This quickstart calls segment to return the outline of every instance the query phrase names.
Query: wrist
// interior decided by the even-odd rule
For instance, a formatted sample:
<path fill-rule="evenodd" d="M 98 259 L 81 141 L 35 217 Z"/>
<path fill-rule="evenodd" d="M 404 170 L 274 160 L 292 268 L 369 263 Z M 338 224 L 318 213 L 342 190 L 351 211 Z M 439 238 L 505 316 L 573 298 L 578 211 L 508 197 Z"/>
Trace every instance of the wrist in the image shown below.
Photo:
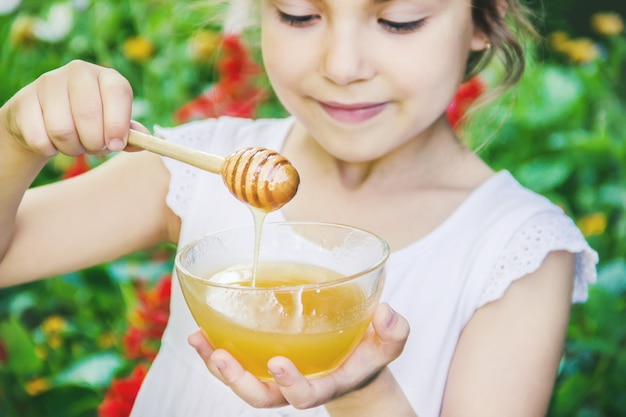
<path fill-rule="evenodd" d="M 326 404 L 326 408 L 330 417 L 362 417 L 371 416 L 392 415 L 398 417 L 417 417 L 404 393 L 391 372 L 388 367 L 385 367 L 357 389 L 346 394 L 331 401 Z"/>

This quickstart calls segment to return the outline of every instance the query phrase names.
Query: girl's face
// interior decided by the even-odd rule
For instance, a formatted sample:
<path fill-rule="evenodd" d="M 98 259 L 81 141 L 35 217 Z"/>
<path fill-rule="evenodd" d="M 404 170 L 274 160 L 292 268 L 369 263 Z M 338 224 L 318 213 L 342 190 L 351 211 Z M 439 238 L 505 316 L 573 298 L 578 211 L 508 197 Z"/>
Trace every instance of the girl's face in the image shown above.
<path fill-rule="evenodd" d="M 443 115 L 462 80 L 469 51 L 484 49 L 486 43 L 484 37 L 474 29 L 471 16 L 471 0 L 261 0 L 262 51 L 267 73 L 278 96 L 289 112 L 301 122 L 322 147 L 339 159 L 354 162 L 375 160 L 435 127 L 446 128 Z"/>

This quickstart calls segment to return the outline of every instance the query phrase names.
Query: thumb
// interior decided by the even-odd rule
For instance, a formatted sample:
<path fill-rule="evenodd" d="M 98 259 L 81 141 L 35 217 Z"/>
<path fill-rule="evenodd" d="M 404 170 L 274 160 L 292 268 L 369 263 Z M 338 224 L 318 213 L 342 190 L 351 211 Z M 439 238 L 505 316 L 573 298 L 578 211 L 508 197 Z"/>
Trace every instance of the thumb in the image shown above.
<path fill-rule="evenodd" d="M 386 303 L 381 303 L 376 310 L 372 322 L 373 327 L 380 343 L 383 347 L 387 354 L 391 356 L 395 359 L 402 353 L 410 332 L 410 327 L 408 321 L 401 315 L 396 312 Z"/>
<path fill-rule="evenodd" d="M 144 133 L 148 134 L 152 133 L 142 124 L 136 121 L 132 120 L 130 124 L 130 128 L 133 130 Z M 128 145 L 124 150 L 128 152 L 134 152 L 142 150 L 143 149 L 130 145 Z"/>

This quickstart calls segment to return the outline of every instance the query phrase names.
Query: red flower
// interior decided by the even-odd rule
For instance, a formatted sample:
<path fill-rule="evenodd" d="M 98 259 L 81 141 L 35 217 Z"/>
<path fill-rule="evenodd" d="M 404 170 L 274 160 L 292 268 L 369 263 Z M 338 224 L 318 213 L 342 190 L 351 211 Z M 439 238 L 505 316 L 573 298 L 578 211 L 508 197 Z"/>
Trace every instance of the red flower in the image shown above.
<path fill-rule="evenodd" d="M 143 344 L 144 335 L 142 330 L 135 326 L 131 326 L 126 332 L 123 338 L 123 344 L 124 348 L 125 356 L 130 359 L 139 359 L 152 354 L 152 352 L 147 352 Z"/>
<path fill-rule="evenodd" d="M 184 105 L 175 112 L 174 117 L 177 122 L 183 123 L 191 120 L 222 116 L 245 117 L 252 117 L 259 102 L 266 98 L 266 91 L 255 85 L 254 79 L 261 71 L 260 66 L 249 56 L 248 52 L 237 35 L 225 35 L 222 42 L 223 54 L 222 58 L 218 61 L 217 68 L 219 75 L 218 80 L 213 86 L 196 98 Z"/>
<path fill-rule="evenodd" d="M 130 359 L 138 359 L 145 358 L 151 360 L 155 357 L 164 331 L 169 317 L 169 305 L 171 294 L 171 276 L 167 275 L 160 279 L 154 288 L 148 290 L 140 283 L 138 290 L 138 295 L 139 303 L 131 317 L 132 324 L 124 335 L 123 342 L 126 356 Z"/>
<path fill-rule="evenodd" d="M 138 282 L 137 294 L 139 303 L 131 317 L 131 324 L 123 338 L 125 353 L 128 359 L 137 360 L 153 360 L 157 353 L 162 335 L 165 329 L 169 315 L 169 304 L 171 296 L 171 275 L 164 275 L 153 288 L 147 289 L 143 281 Z M 98 417 L 125 417 L 129 416 L 137 394 L 147 371 L 147 365 L 143 362 L 138 363 L 129 377 L 124 379 L 114 379 L 103 401 L 98 408 Z"/>
<path fill-rule="evenodd" d="M 147 366 L 143 364 L 138 364 L 133 370 L 131 374 L 128 378 L 116 379 L 113 380 L 110 387 L 105 396 L 105 398 L 98 408 L 98 417 L 125 417 L 129 416 L 137 394 L 147 372 Z"/>
<path fill-rule="evenodd" d="M 485 85 L 477 75 L 461 85 L 452 102 L 447 108 L 446 113 L 450 125 L 456 130 L 459 128 L 463 121 L 467 110 L 473 102 L 481 96 L 485 89 Z"/>
<path fill-rule="evenodd" d="M 63 174 L 62 178 L 65 179 L 77 176 L 86 172 L 90 169 L 87 159 L 87 157 L 84 153 L 75 157 L 73 162 L 67 170 Z"/>

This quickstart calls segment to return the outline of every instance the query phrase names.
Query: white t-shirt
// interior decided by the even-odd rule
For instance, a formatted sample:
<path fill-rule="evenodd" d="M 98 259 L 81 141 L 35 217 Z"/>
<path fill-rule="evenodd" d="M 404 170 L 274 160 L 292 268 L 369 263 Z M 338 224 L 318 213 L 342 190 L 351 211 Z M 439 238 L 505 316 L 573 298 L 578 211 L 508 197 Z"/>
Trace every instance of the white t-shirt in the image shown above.
<path fill-rule="evenodd" d="M 457 341 L 464 326 L 479 307 L 502 296 L 511 282 L 536 270 L 550 251 L 565 250 L 576 254 L 576 276 L 572 302 L 585 301 L 588 284 L 596 280 L 597 253 L 591 249 L 572 221 L 554 204 L 521 186 L 506 170 L 493 176 L 472 193 L 443 224 L 419 241 L 391 254 L 387 264 L 387 277 L 382 299 L 409 320 L 412 331 L 402 356 L 389 366 L 419 417 L 430 417 L 439 415 L 448 370 Z M 288 407 L 265 410 L 254 409 L 243 402 L 208 372 L 197 354 L 187 343 L 187 336 L 198 328 L 184 302 L 178 282 L 173 279 L 170 319 L 162 341 L 162 347 L 143 384 L 133 410 L 132 417 L 219 416 L 328 416 L 323 407 L 301 411 Z M 251 211 L 230 194 L 219 175 L 208 173 L 165 157 L 164 162 L 172 174 L 167 203 L 182 219 L 179 248 L 194 239 L 218 230 L 252 222 Z M 223 118 L 196 122 L 170 129 L 157 128 L 157 134 L 171 141 L 211 153 L 226 156 L 246 146 L 260 146 L 280 151 L 284 140 L 293 123 L 293 119 L 257 120 Z M 269 214 L 266 221 L 284 220 L 280 210 Z"/>

